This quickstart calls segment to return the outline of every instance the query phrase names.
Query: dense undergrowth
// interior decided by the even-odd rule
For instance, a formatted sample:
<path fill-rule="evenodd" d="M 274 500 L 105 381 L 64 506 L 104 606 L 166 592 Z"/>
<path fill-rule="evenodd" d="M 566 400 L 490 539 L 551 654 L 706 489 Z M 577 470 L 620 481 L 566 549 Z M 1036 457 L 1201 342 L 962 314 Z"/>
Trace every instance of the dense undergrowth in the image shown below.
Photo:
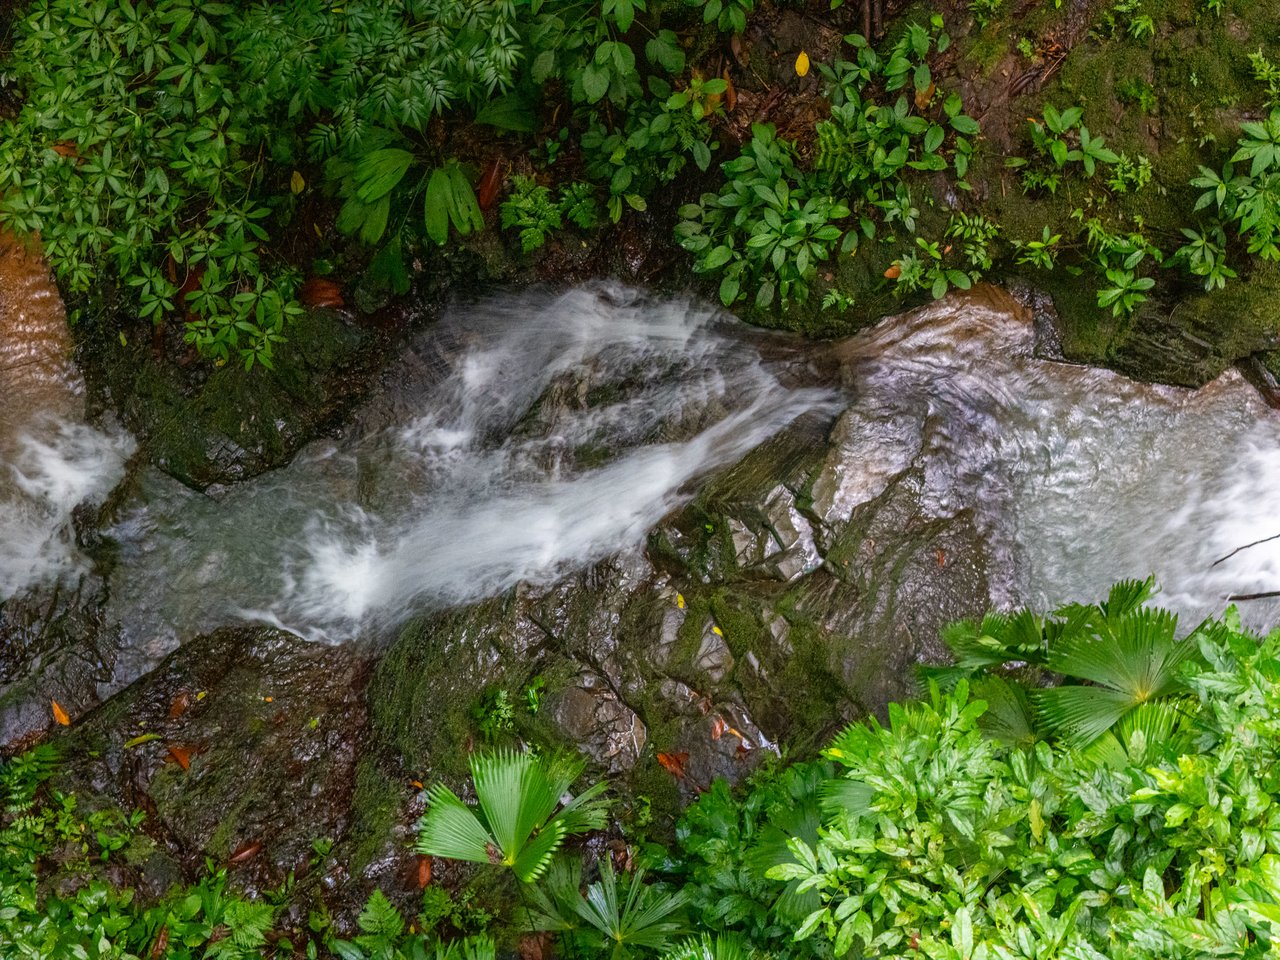
<path fill-rule="evenodd" d="M 1097 605 L 1071 605 L 1046 617 L 1027 611 L 956 624 L 944 634 L 956 663 L 924 671 L 925 698 L 889 707 L 887 722 L 853 723 L 812 760 L 768 766 L 737 792 L 720 780 L 683 813 L 672 844 L 661 845 L 633 821 L 614 844 L 575 844 L 574 836 L 598 835 L 611 820 L 603 785 L 579 788 L 584 762 L 525 745 L 484 749 L 471 755 L 470 803 L 441 783 L 430 789 L 415 848 L 429 858 L 471 861 L 511 892 L 506 914 L 461 913 L 469 894 L 427 885 L 419 915 L 406 918 L 380 891 L 372 894 L 349 937 L 338 936 L 322 906 L 303 924 L 285 921 L 290 884 L 263 899 L 245 900 L 228 890 L 226 865 L 209 864 L 206 878 L 148 901 L 110 882 L 111 863 L 127 863 L 146 838 L 141 814 L 85 810 L 47 785 L 58 755 L 46 746 L 8 763 L 2 775 L 7 810 L 0 838 L 0 943 L 9 957 L 429 957 L 483 960 L 506 948 L 572 957 L 744 958 L 750 956 L 1112 959 L 1272 956 L 1280 934 L 1280 631 L 1261 639 L 1242 629 L 1233 610 L 1180 636 L 1175 616 L 1149 605 L 1151 583 L 1127 582 Z"/>
<path fill-rule="evenodd" d="M 1074 51 L 1057 45 L 1081 14 L 1046 2 L 1020 14 L 996 0 L 906 18 L 877 43 L 853 31 L 822 57 L 802 51 L 779 75 L 740 41 L 791 6 L 838 27 L 862 22 L 852 5 L 710 0 L 500 0 L 330 4 L 319 0 L 247 5 L 168 0 L 35 0 L 18 22 L 0 78 L 17 90 L 22 106 L 0 122 L 0 225 L 41 236 L 61 283 L 77 303 L 119 307 L 154 321 L 183 320 L 187 340 L 216 361 L 272 364 L 307 277 L 362 271 L 387 290 L 402 294 L 431 251 L 457 249 L 498 224 L 526 255 L 563 234 L 594 237 L 652 204 L 726 304 L 786 305 L 816 297 L 836 317 L 879 296 L 939 295 L 995 272 L 1069 273 L 1089 289 L 1096 314 L 1122 324 L 1155 292 L 1215 291 L 1280 256 L 1280 78 L 1273 50 L 1230 47 L 1249 10 L 1203 0 L 1160 8 L 1136 0 L 1090 5 L 1091 29 Z M 1037 81 L 1031 116 L 969 115 L 959 87 L 968 88 L 1021 24 L 1028 27 L 1009 63 L 1048 77 L 1064 63 L 1134 64 L 1103 103 L 1074 80 Z M 1213 78 L 1190 75 L 1200 93 L 1188 118 L 1151 76 L 1190 32 L 1206 44 L 1225 42 L 1231 75 L 1246 74 L 1249 84 L 1212 89 Z M 949 31 L 966 34 L 959 58 Z"/>

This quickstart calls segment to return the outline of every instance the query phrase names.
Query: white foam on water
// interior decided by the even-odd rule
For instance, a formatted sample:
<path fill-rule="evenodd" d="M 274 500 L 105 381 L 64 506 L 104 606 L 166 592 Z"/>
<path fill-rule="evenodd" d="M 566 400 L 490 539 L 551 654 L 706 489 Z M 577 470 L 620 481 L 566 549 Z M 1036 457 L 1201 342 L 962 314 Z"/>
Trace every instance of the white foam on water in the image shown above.
<path fill-rule="evenodd" d="M 0 458 L 0 602 L 31 587 L 53 583 L 83 571 L 85 562 L 75 544 L 72 516 L 77 505 L 99 501 L 124 477 L 125 463 L 135 447 L 131 438 L 123 435 L 110 435 L 89 426 L 52 417 L 34 417 L 12 445 L 14 452 Z"/>
<path fill-rule="evenodd" d="M 238 615 L 274 623 L 316 640 L 341 641 L 396 622 L 411 613 L 491 596 L 520 582 L 542 583 L 640 543 L 664 515 L 692 497 L 699 478 L 738 459 L 799 416 L 814 409 L 836 410 L 834 392 L 785 387 L 759 352 L 736 334 L 741 327 L 715 308 L 683 300 L 655 300 L 616 285 L 596 285 L 557 295 L 525 291 L 458 308 L 422 338 L 392 392 L 369 405 L 398 415 L 338 446 L 307 451 L 289 467 L 232 488 L 213 499 L 185 491 L 153 472 L 144 478 L 144 497 L 114 532 L 124 545 L 116 606 L 144 636 L 171 634 L 172 643 Z"/>

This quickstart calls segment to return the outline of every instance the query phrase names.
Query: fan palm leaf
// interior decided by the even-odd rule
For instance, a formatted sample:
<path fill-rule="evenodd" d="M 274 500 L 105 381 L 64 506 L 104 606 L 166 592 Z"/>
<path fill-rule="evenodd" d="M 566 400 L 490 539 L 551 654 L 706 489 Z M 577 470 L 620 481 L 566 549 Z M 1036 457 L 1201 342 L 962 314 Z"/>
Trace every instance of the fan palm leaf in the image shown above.
<path fill-rule="evenodd" d="M 542 874 L 566 836 L 605 826 L 604 806 L 596 799 L 606 786 L 598 783 L 579 794 L 557 811 L 562 796 L 586 765 L 577 758 L 541 758 L 509 749 L 473 754 L 470 761 L 478 808 L 466 804 L 444 784 L 435 784 L 428 793 L 429 809 L 419 822 L 416 848 L 419 853 L 479 863 L 490 863 L 508 866 L 522 882 L 530 882 Z"/>
<path fill-rule="evenodd" d="M 755 952 L 746 946 L 741 939 L 729 934 L 720 934 L 714 937 L 704 932 L 700 937 L 692 937 L 683 941 L 664 956 L 662 960 L 751 960 L 756 956 Z"/>
<path fill-rule="evenodd" d="M 585 898 L 577 898 L 572 905 L 579 916 L 600 935 L 606 945 L 612 946 L 611 957 L 616 960 L 630 956 L 636 948 L 664 951 L 672 947 L 674 938 L 686 929 L 679 914 L 687 899 L 685 890 L 669 891 L 643 882 L 644 870 L 640 867 L 620 886 L 609 859 L 602 862 L 600 880 L 590 885 Z"/>
<path fill-rule="evenodd" d="M 1047 667 L 1069 678 L 1088 681 L 1093 685 L 1067 685 L 1033 692 L 1033 700 L 1043 723 L 1069 746 L 1082 747 L 1097 739 L 1139 705 L 1186 692 L 1180 675 L 1183 665 L 1199 655 L 1196 642 L 1176 639 L 1176 616 L 1166 611 L 1147 608 L 1132 609 L 1127 606 L 1141 591 L 1131 583 L 1126 589 L 1113 588 L 1111 601 L 1094 609 L 1089 625 L 1068 633 L 1050 648 Z"/>

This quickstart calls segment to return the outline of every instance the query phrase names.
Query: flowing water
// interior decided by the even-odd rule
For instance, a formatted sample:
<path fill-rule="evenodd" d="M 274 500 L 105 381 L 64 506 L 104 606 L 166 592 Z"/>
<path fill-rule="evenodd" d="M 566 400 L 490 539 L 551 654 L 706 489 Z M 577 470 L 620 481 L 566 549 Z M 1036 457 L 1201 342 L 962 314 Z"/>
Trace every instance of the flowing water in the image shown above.
<path fill-rule="evenodd" d="M 310 445 L 290 466 L 224 490 L 201 495 L 148 468 L 108 534 L 119 544 L 119 562 L 110 581 L 110 616 L 121 623 L 136 669 L 194 634 L 237 619 L 265 619 L 319 640 L 341 641 L 390 626 L 411 612 L 491 596 L 521 581 L 544 581 L 638 544 L 662 517 L 693 495 L 701 478 L 739 458 L 807 411 L 842 419 L 820 502 L 825 521 L 837 524 L 913 460 L 926 468 L 922 510 L 939 516 L 971 510 L 989 546 L 1000 600 L 1041 604 L 1096 597 L 1116 578 L 1156 574 L 1170 604 L 1195 617 L 1222 609 L 1228 596 L 1280 590 L 1280 538 L 1231 552 L 1280 531 L 1280 421 L 1234 373 L 1197 392 L 1134 383 L 1118 375 L 1039 359 L 1026 312 L 995 291 L 949 300 L 887 322 L 834 348 L 748 331 L 712 308 L 601 283 L 560 294 L 525 290 L 458 307 L 414 343 L 342 439 Z M 0 342 L 5 414 L 0 420 L 0 598 L 76 571 L 79 562 L 68 520 L 77 501 L 103 496 L 121 477 L 131 441 L 82 424 L 78 384 L 61 345 L 33 379 L 17 352 L 37 328 L 53 338 L 51 314 L 31 321 L 47 277 L 0 276 Z M 1280 618 L 1274 600 L 1243 603 L 1254 623 Z M 833 355 L 842 362 L 843 385 L 819 383 Z"/>
<path fill-rule="evenodd" d="M 84 424 L 84 386 L 71 358 L 71 345 L 62 301 L 38 250 L 22 244 L 11 236 L 0 232 L 0 601 L 32 585 L 77 574 L 85 568 L 74 546 L 72 512 L 79 503 L 101 499 L 123 477 L 125 460 L 134 447 L 129 437 L 108 434 Z"/>

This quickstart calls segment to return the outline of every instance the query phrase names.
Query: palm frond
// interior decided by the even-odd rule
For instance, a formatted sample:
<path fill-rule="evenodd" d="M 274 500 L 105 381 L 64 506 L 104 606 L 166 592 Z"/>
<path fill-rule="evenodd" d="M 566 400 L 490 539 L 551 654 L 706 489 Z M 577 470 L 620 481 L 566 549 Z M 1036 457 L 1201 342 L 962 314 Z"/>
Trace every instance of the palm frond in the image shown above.
<path fill-rule="evenodd" d="M 555 808 L 557 797 L 548 798 L 548 784 L 532 755 L 507 749 L 471 754 L 470 763 L 477 798 L 490 832 L 503 855 L 504 862 L 511 865 L 516 854 L 538 824 L 544 821 Z"/>
<path fill-rule="evenodd" d="M 479 863 L 490 863 L 490 850 L 493 840 L 472 809 L 443 784 L 435 784 L 428 793 L 429 808 L 418 824 L 418 836 L 415 846 L 417 853 Z"/>
<path fill-rule="evenodd" d="M 639 867 L 626 881 L 624 897 L 610 861 L 606 858 L 601 865 L 600 880 L 588 887 L 586 898 L 575 901 L 574 906 L 577 913 L 608 942 L 613 944 L 613 958 L 629 957 L 634 947 L 660 951 L 670 949 L 674 938 L 685 929 L 682 919 L 678 916 L 687 899 L 686 891 L 669 891 L 643 883 L 644 869 Z"/>
<path fill-rule="evenodd" d="M 1123 580 L 1116 583 L 1110 589 L 1107 600 L 1099 604 L 1099 610 L 1108 621 L 1115 621 L 1137 611 L 1145 603 L 1154 597 L 1157 591 L 1154 577 L 1150 576 L 1144 580 Z"/>
<path fill-rule="evenodd" d="M 430 807 L 419 822 L 416 849 L 421 853 L 480 863 L 500 863 L 511 868 L 521 881 L 528 882 L 540 876 L 567 835 L 601 827 L 605 824 L 605 805 L 598 800 L 606 785 L 597 784 L 584 791 L 556 814 L 561 796 L 585 766 L 579 759 L 540 757 L 507 749 L 474 754 L 470 761 L 479 809 L 467 806 L 450 789 L 439 783 L 428 792 Z"/>
<path fill-rule="evenodd" d="M 684 940 L 664 956 L 662 960 L 752 960 L 756 955 L 741 939 L 730 934 L 721 933 L 713 937 L 706 932 L 699 937 L 695 937 Z"/>
<path fill-rule="evenodd" d="M 553 859 L 540 883 L 526 885 L 524 889 L 530 902 L 523 914 L 524 928 L 533 931 L 566 932 L 575 929 L 581 924 L 573 903 L 581 898 L 580 890 L 582 879 L 581 861 L 576 857 L 561 856 Z"/>
<path fill-rule="evenodd" d="M 1183 691 L 1180 673 L 1182 665 L 1198 655 L 1197 644 L 1175 639 L 1177 616 L 1165 610 L 1140 609 L 1110 623 L 1095 636 L 1083 633 L 1065 638 L 1050 651 L 1048 667 L 1066 676 L 1090 681 L 1130 695 L 1134 704 Z"/>
<path fill-rule="evenodd" d="M 1069 746 L 1084 747 L 1109 730 L 1134 704 L 1132 698 L 1125 693 L 1104 687 L 1076 685 L 1066 685 L 1033 691 L 1031 695 L 1038 715 L 1047 729 Z"/>
<path fill-rule="evenodd" d="M 496 954 L 495 941 L 491 935 L 472 935 L 447 943 L 437 942 L 435 952 L 435 960 L 495 960 Z"/>
<path fill-rule="evenodd" d="M 1002 677 L 991 676 L 974 681 L 973 692 L 975 696 L 987 702 L 987 711 L 978 719 L 978 725 L 988 737 L 1013 745 L 1033 744 L 1037 739 L 1034 709 L 1025 686 L 1017 683 L 1011 683 Z"/>

